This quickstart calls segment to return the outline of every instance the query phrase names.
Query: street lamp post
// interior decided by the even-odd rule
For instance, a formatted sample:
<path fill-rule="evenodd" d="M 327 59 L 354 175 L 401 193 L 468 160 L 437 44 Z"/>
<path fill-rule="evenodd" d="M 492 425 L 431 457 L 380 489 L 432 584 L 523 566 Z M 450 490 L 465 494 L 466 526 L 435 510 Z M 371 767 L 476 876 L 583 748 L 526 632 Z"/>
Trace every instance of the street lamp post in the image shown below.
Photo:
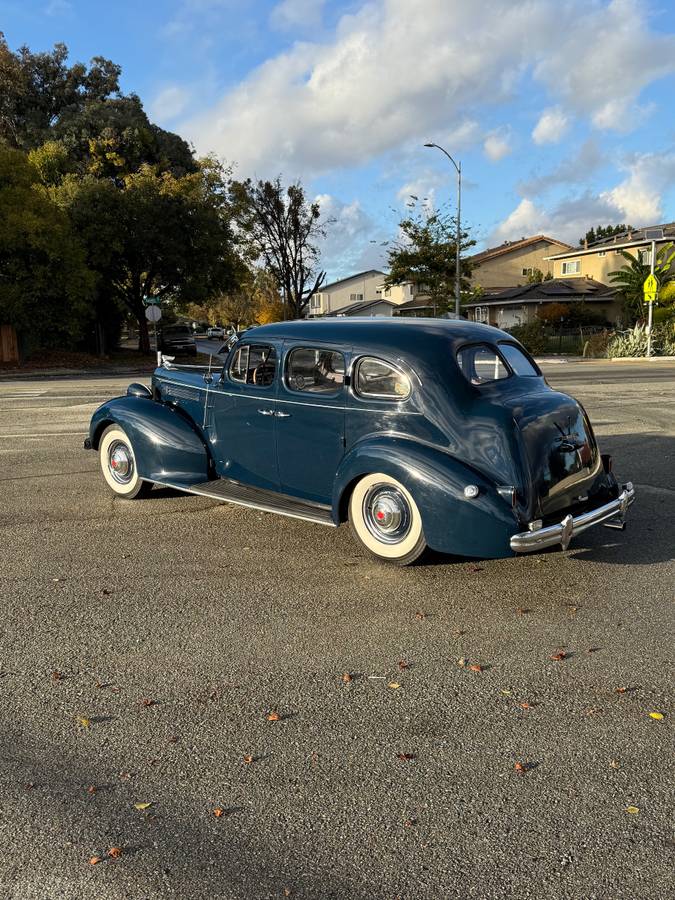
<path fill-rule="evenodd" d="M 461 284 L 460 269 L 460 248 L 461 230 L 460 226 L 461 212 L 461 160 L 458 164 L 454 159 L 443 147 L 435 143 L 430 142 L 423 145 L 426 147 L 439 149 L 451 161 L 457 172 L 458 181 L 457 192 L 456 251 L 456 274 L 455 297 L 455 313 L 458 318 L 460 314 Z"/>

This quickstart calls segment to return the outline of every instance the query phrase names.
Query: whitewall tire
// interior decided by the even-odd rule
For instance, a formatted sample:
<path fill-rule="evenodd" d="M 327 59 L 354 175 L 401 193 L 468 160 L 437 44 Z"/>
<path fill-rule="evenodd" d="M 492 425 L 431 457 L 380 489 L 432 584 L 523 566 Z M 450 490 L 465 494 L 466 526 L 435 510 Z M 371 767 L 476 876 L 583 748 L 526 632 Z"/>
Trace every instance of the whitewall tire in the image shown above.
<path fill-rule="evenodd" d="M 151 483 L 143 481 L 138 474 L 136 460 L 131 442 L 122 428 L 117 425 L 111 425 L 105 429 L 99 443 L 99 456 L 102 472 L 107 484 L 116 495 L 129 499 L 139 498 L 148 494 L 152 487 Z"/>
<path fill-rule="evenodd" d="M 358 540 L 369 552 L 380 560 L 400 565 L 407 565 L 415 561 L 426 548 L 420 512 L 410 492 L 392 477 L 381 473 L 374 473 L 363 477 L 353 489 L 349 503 L 349 521 L 352 532 Z"/>

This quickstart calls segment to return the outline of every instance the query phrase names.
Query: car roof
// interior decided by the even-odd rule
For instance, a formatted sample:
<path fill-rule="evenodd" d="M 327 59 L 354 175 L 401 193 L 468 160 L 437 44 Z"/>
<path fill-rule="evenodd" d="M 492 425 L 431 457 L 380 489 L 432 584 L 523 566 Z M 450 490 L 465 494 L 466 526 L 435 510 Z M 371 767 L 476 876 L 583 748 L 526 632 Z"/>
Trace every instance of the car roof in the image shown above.
<path fill-rule="evenodd" d="M 402 316 L 398 317 L 355 317 L 297 320 L 273 323 L 254 327 L 247 331 L 244 338 L 247 342 L 268 339 L 312 340 L 324 342 L 365 345 L 369 343 L 411 349 L 419 340 L 420 348 L 431 338 L 449 340 L 455 344 L 482 341 L 492 343 L 498 340 L 513 339 L 504 331 L 484 324 L 465 320 Z"/>

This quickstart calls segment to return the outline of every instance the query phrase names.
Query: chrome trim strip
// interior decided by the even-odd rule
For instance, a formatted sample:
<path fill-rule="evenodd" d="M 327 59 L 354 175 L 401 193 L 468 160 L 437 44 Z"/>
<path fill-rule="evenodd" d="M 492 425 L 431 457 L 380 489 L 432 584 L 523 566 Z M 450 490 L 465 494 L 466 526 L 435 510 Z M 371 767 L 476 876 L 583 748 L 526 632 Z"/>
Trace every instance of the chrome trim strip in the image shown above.
<path fill-rule="evenodd" d="M 624 520 L 629 506 L 634 502 L 635 492 L 633 484 L 629 482 L 621 486 L 622 490 L 618 498 L 602 506 L 575 517 L 568 515 L 560 523 L 533 531 L 526 531 L 513 535 L 510 540 L 511 549 L 520 553 L 536 551 L 551 546 L 560 544 L 565 550 L 573 537 L 598 524 L 609 523 L 609 520 Z"/>
<path fill-rule="evenodd" d="M 178 490 L 182 492 L 205 497 L 224 503 L 231 503 L 231 504 L 275 514 L 323 525 L 334 528 L 338 527 L 335 522 L 327 520 L 323 518 L 300 514 L 270 507 L 264 504 L 258 504 L 238 499 L 233 499 L 225 497 L 205 491 L 192 488 L 193 487 L 162 481 L 152 481 L 152 483 Z M 142 479 L 146 481 L 150 481 L 150 479 Z"/>

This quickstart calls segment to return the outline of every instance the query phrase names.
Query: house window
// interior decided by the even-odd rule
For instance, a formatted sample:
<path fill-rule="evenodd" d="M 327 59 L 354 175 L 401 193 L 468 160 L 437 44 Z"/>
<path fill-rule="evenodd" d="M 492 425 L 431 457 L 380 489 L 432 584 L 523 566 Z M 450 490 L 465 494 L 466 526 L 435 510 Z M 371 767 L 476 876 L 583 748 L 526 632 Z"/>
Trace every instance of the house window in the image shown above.
<path fill-rule="evenodd" d="M 414 284 L 411 283 L 409 286 L 409 289 L 411 296 L 414 295 Z"/>
<path fill-rule="evenodd" d="M 489 324 L 489 312 L 488 307 L 484 306 L 477 306 L 474 311 L 474 321 L 486 324 Z"/>
<path fill-rule="evenodd" d="M 361 293 L 354 293 L 350 294 L 350 303 L 355 303 L 364 301 L 363 300 L 363 294 Z"/>
<path fill-rule="evenodd" d="M 606 255 L 606 251 L 599 251 L 597 255 L 599 256 L 597 257 L 605 257 Z"/>
<path fill-rule="evenodd" d="M 579 260 L 572 261 L 562 262 L 562 275 L 568 275 L 579 274 L 581 269 L 581 264 Z"/>
<path fill-rule="evenodd" d="M 533 267 L 525 267 L 523 268 L 522 269 L 522 275 L 526 277 L 532 275 L 534 270 Z"/>
<path fill-rule="evenodd" d="M 384 292 L 385 297 L 389 297 L 391 294 L 391 289 L 388 287 L 387 287 Z"/>
<path fill-rule="evenodd" d="M 322 295 L 317 293 L 312 296 L 310 300 L 310 309 L 321 309 Z"/>
<path fill-rule="evenodd" d="M 651 266 L 651 258 L 652 254 L 651 252 L 651 248 L 647 249 L 638 251 L 639 260 L 643 265 L 647 265 Z"/>

